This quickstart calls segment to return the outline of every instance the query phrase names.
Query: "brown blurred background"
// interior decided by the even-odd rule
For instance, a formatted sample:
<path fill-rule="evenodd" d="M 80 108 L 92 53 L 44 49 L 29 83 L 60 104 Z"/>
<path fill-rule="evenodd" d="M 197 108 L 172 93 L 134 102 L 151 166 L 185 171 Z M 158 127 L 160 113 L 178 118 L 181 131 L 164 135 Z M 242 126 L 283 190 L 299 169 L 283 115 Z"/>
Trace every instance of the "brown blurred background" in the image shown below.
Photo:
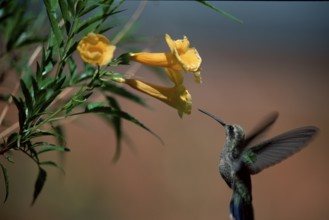
<path fill-rule="evenodd" d="M 219 153 L 224 143 L 224 129 L 214 121 L 197 111 L 201 107 L 228 122 L 240 124 L 249 132 L 265 114 L 275 110 L 280 111 L 280 117 L 265 139 L 290 129 L 306 125 L 314 125 L 320 127 L 320 133 L 305 149 L 291 158 L 252 177 L 255 215 L 256 219 L 276 220 L 281 219 L 309 219 L 318 220 L 329 219 L 329 145 L 329 113 L 329 2 L 211 2 L 216 6 L 242 19 L 245 24 L 239 24 L 195 2 L 190 1 L 178 2 L 150 1 L 138 22 L 138 34 L 155 39 L 156 44 L 151 44 L 151 51 L 169 51 L 163 39 L 166 32 L 176 39 L 188 36 L 192 46 L 197 48 L 203 60 L 202 67 L 203 84 L 199 85 L 194 83 L 192 75 L 186 74 L 185 83 L 193 98 L 193 113 L 180 119 L 176 111 L 159 101 L 143 95 L 153 110 L 146 109 L 130 102 L 120 99 L 122 107 L 162 137 L 165 142 L 164 146 L 147 132 L 128 122 L 124 123 L 125 138 L 121 160 L 116 164 L 111 164 L 115 143 L 113 131 L 97 117 L 87 116 L 67 126 L 68 145 L 72 151 L 66 155 L 64 162 L 66 175 L 62 175 L 59 171 L 49 168 L 47 183 L 35 205 L 30 207 L 37 170 L 34 164 L 22 155 L 16 155 L 16 164 L 9 166 L 11 188 L 9 200 L 0 206 L 0 219 L 60 219 L 171 220 L 202 220 L 229 219 L 229 203 L 231 192 L 219 175 L 217 166 Z M 142 67 L 134 77 L 165 84 L 146 68 Z M 123 17 L 127 19 L 138 6 L 139 1 L 128 1 L 123 6 L 126 10 Z M 150 47 L 149 42 L 136 45 L 140 48 Z M 3 198 L 3 183 L 1 179 L 1 198 Z"/>

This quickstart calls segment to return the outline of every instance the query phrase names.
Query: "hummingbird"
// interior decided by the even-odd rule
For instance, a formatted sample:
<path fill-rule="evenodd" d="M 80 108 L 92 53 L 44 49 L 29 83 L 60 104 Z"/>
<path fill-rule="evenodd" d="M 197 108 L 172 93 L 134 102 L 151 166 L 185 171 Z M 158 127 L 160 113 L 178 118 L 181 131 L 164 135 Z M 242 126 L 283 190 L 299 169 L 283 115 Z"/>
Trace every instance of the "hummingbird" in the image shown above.
<path fill-rule="evenodd" d="M 209 116 L 221 124 L 225 128 L 226 136 L 226 140 L 223 148 L 220 154 L 219 161 L 219 173 L 233 192 L 230 201 L 230 218 L 236 220 L 254 220 L 254 214 L 252 200 L 252 191 L 251 176 L 260 172 L 264 169 L 280 162 L 302 149 L 312 139 L 319 129 L 314 126 L 307 126 L 291 130 L 252 146 L 248 146 L 253 140 L 265 132 L 276 120 L 278 116 L 277 112 L 272 113 L 255 128 L 246 138 L 244 129 L 240 125 L 234 124 L 233 125 L 227 124 L 222 120 L 211 114 L 203 110 L 199 109 L 199 111 Z"/>

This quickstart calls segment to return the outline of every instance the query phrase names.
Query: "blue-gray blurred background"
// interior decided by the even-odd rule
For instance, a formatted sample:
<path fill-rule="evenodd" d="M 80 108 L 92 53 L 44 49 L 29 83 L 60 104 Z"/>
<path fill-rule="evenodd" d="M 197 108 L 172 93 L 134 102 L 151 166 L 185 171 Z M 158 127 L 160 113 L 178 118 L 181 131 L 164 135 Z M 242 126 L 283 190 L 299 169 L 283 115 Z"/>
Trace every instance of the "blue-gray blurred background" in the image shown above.
<path fill-rule="evenodd" d="M 141 94 L 153 109 L 146 109 L 133 103 L 121 100 L 122 107 L 162 137 L 164 146 L 150 134 L 130 123 L 123 123 L 126 134 L 121 158 L 117 164 L 110 163 L 115 147 L 113 131 L 97 117 L 89 116 L 67 125 L 68 145 L 72 151 L 65 156 L 65 176 L 56 170 L 49 169 L 47 183 L 35 205 L 30 206 L 37 169 L 34 164 L 22 155 L 17 155 L 16 164 L 10 166 L 11 189 L 9 200 L 0 206 L 0 220 L 27 219 L 57 219 L 170 220 L 202 220 L 229 219 L 229 203 L 231 192 L 218 173 L 218 155 L 225 140 L 223 128 L 214 121 L 198 112 L 198 108 L 205 109 L 227 122 L 241 124 L 248 132 L 268 113 L 275 110 L 281 112 L 277 122 L 264 138 L 270 137 L 290 129 L 306 125 L 314 125 L 320 127 L 320 133 L 305 149 L 291 158 L 252 177 L 255 215 L 256 219 L 276 220 L 281 219 L 309 219 L 318 220 L 329 219 L 329 148 L 328 144 L 329 138 L 329 2 L 210 2 L 215 6 L 243 20 L 243 24 L 237 23 L 194 1 L 149 1 L 137 23 L 135 34 L 149 39 L 133 46 L 140 49 L 146 48 L 152 51 L 169 51 L 163 37 L 167 32 L 175 40 L 187 35 L 192 46 L 197 48 L 202 58 L 202 85 L 195 84 L 191 74 L 185 74 L 185 84 L 193 98 L 193 113 L 180 119 L 175 110 L 156 100 Z M 141 67 L 134 77 L 159 84 L 166 84 L 147 68 Z M 140 1 L 127 1 L 121 9 L 127 9 L 118 16 L 124 24 L 139 5 Z M 114 31 L 107 33 L 109 38 L 120 30 L 120 26 Z M 4 182 L 0 182 L 1 190 Z"/>

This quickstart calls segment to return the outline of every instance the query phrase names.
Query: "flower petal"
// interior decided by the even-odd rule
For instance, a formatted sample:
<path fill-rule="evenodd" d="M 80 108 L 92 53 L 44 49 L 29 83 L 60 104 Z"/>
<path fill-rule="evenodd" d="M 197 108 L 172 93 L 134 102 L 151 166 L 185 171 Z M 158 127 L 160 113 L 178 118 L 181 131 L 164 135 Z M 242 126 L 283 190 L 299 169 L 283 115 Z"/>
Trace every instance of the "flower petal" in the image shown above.
<path fill-rule="evenodd" d="M 184 78 L 183 74 L 180 73 L 180 72 L 172 70 L 173 69 L 165 68 L 165 70 L 167 74 L 170 79 L 176 86 L 181 85 L 183 84 L 183 80 Z"/>
<path fill-rule="evenodd" d="M 141 52 L 139 53 L 129 53 L 129 59 L 143 64 L 154 66 L 167 67 L 173 58 L 169 57 L 173 55 L 169 54 L 163 53 L 153 53 L 145 52 Z"/>
<path fill-rule="evenodd" d="M 170 35 L 166 34 L 165 39 L 170 49 L 171 53 L 148 53 L 150 52 L 130 53 L 129 55 L 129 59 L 146 65 L 156 66 L 168 68 L 177 71 L 181 71 L 183 70 L 188 72 L 192 72 L 195 78 L 195 82 L 201 83 L 201 67 L 202 60 L 196 48 L 190 48 L 190 42 L 186 36 L 182 39 L 177 40 L 173 41 Z"/>
<path fill-rule="evenodd" d="M 183 67 L 184 70 L 190 72 L 195 72 L 200 71 L 200 66 L 202 61 L 200 55 L 199 57 L 198 51 L 194 48 L 189 48 L 183 53 L 179 53 L 176 49 L 174 54 L 179 61 Z"/>
<path fill-rule="evenodd" d="M 184 70 L 188 72 L 192 72 L 194 74 L 195 80 L 197 83 L 201 83 L 201 64 L 202 60 L 196 48 L 190 48 L 190 43 L 187 37 L 185 35 L 183 39 L 181 39 L 173 41 L 171 37 L 167 34 L 166 34 L 165 38 L 168 45 L 172 53 L 175 57 L 177 61 L 178 62 L 172 62 L 172 64 L 176 64 L 169 67 L 173 69 L 174 70 Z"/>
<path fill-rule="evenodd" d="M 191 112 L 192 104 L 192 99 L 190 94 L 182 84 L 172 87 L 164 87 L 145 82 L 139 80 L 131 79 L 121 79 L 116 81 L 123 83 L 124 83 L 137 90 L 153 97 L 163 102 L 176 109 L 177 109 L 179 116 L 182 117 L 183 113 L 188 114 L 192 113 Z"/>
<path fill-rule="evenodd" d="M 110 42 L 105 36 L 99 34 L 91 33 L 88 34 L 88 35 L 83 38 L 82 38 L 77 47 L 77 49 L 79 52 L 82 59 L 86 62 L 95 65 L 105 65 L 110 62 L 113 57 L 113 54 L 116 48 L 113 44 L 112 46 Z"/>

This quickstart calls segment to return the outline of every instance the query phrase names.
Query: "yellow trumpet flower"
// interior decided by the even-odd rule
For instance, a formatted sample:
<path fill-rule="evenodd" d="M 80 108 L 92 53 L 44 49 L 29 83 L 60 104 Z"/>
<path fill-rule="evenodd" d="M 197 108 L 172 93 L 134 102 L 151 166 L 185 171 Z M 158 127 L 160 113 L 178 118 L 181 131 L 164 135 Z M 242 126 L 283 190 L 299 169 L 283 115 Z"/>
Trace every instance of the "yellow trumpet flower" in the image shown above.
<path fill-rule="evenodd" d="M 98 65 L 100 66 L 108 64 L 112 59 L 113 58 L 113 54 L 116 48 L 116 46 L 112 45 L 111 44 L 109 40 L 103 35 L 93 33 L 89 33 L 88 35 L 82 38 L 77 47 L 77 49 L 79 52 L 82 59 L 86 62 L 94 65 Z"/>
<path fill-rule="evenodd" d="M 129 54 L 129 59 L 147 65 L 164 67 L 176 71 L 182 71 L 192 72 L 194 76 L 197 83 L 201 83 L 201 75 L 200 73 L 201 69 L 200 67 L 202 60 L 198 53 L 196 49 L 190 47 L 190 42 L 186 36 L 182 39 L 174 40 L 167 34 L 164 36 L 169 47 L 171 52 L 167 53 L 152 53 L 148 52 L 132 53 Z"/>
<path fill-rule="evenodd" d="M 134 79 L 130 79 L 118 78 L 114 80 L 118 82 L 124 83 L 137 90 L 153 97 L 163 102 L 176 109 L 177 109 L 179 116 L 182 117 L 184 112 L 186 114 L 191 114 L 192 103 L 192 99 L 190 94 L 183 84 L 183 76 L 180 72 L 174 71 L 170 69 L 166 69 L 167 74 L 170 79 L 175 85 L 172 87 L 165 87 L 156 85 L 138 80 Z"/>

